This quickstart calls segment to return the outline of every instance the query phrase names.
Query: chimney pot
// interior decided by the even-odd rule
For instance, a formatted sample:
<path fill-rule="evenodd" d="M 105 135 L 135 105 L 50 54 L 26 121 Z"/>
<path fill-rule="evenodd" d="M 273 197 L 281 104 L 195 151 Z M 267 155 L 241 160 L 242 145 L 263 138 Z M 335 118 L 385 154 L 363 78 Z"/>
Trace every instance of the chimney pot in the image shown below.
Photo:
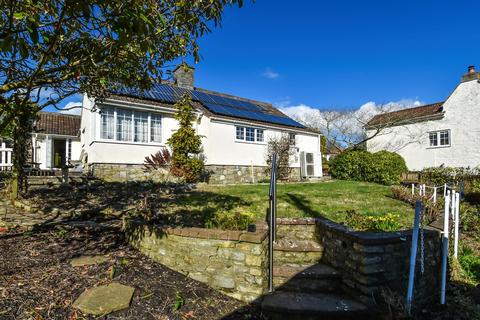
<path fill-rule="evenodd" d="M 194 68 L 184 63 L 179 65 L 173 70 L 173 77 L 176 85 L 181 88 L 193 90 L 194 86 Z"/>
<path fill-rule="evenodd" d="M 476 73 L 475 66 L 472 65 L 468 67 L 468 74 L 472 74 L 471 75 Z"/>

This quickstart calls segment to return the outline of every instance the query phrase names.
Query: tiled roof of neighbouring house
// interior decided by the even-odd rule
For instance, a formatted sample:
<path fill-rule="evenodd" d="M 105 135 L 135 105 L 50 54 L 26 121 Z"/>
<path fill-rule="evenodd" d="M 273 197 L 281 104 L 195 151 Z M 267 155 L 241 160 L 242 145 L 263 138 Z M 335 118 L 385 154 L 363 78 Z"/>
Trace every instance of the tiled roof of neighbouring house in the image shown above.
<path fill-rule="evenodd" d="M 62 114 L 63 113 L 42 112 L 38 112 L 38 119 L 34 127 L 34 133 L 52 134 L 70 136 L 79 136 L 81 116 Z"/>
<path fill-rule="evenodd" d="M 213 114 L 233 118 L 237 118 L 251 120 L 257 122 L 271 123 L 289 127 L 305 129 L 305 126 L 287 116 L 270 104 L 221 93 L 198 88 L 192 90 L 181 88 L 175 85 L 163 83 L 161 84 L 154 84 L 150 90 L 140 91 L 127 88 L 121 88 L 111 92 L 116 95 L 172 104 L 174 104 L 183 94 L 187 93 L 191 96 L 192 100 L 201 104 L 201 106 Z"/>
<path fill-rule="evenodd" d="M 400 124 L 404 124 L 410 122 L 418 121 L 424 119 L 428 119 L 434 116 L 443 114 L 443 102 L 436 103 L 402 110 L 376 115 L 367 123 L 366 127 L 385 126 L 394 126 Z"/>

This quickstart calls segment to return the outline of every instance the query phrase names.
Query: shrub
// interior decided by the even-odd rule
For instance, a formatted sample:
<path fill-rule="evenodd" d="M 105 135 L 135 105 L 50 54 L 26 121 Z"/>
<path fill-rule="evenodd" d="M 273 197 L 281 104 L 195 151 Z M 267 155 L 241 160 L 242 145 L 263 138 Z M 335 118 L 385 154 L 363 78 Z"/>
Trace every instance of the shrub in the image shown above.
<path fill-rule="evenodd" d="M 337 156 L 330 161 L 330 168 L 332 176 L 337 179 L 363 181 L 373 182 L 387 185 L 398 184 L 402 173 L 408 171 L 404 159 L 398 154 L 386 151 L 381 151 L 373 154 L 367 151 L 361 150 L 351 150 L 343 153 Z"/>
<path fill-rule="evenodd" d="M 237 212 L 225 211 L 218 211 L 213 216 L 208 218 L 205 223 L 206 228 L 214 229 L 233 230 L 246 230 L 249 224 L 253 224 L 253 215 L 249 214 Z"/>
<path fill-rule="evenodd" d="M 400 180 L 401 174 L 408 171 L 406 166 L 405 161 L 399 154 L 391 152 L 385 151 L 380 151 L 372 154 L 372 163 L 368 172 L 367 181 L 374 182 L 386 185 L 400 184 Z"/>
<path fill-rule="evenodd" d="M 337 179 L 347 180 L 366 181 L 367 173 L 366 175 L 367 168 L 371 160 L 371 153 L 361 150 L 351 150 L 340 154 L 333 158 L 330 162 L 330 171 L 333 177 Z"/>
<path fill-rule="evenodd" d="M 156 153 L 149 156 L 145 157 L 144 164 L 144 171 L 147 172 L 158 170 L 166 167 L 170 165 L 171 161 L 171 155 L 167 148 L 162 148 L 161 150 Z"/>
<path fill-rule="evenodd" d="M 171 171 L 173 175 L 181 178 L 187 183 L 199 181 L 204 169 L 204 163 L 202 157 L 200 156 L 202 149 L 201 139 L 199 135 L 197 135 L 192 125 L 192 124 L 195 119 L 194 109 L 192 105 L 190 97 L 188 95 L 184 95 L 182 99 L 175 104 L 176 111 L 175 118 L 179 123 L 179 127 L 167 141 L 172 150 Z"/>
<path fill-rule="evenodd" d="M 376 216 L 372 215 L 367 215 L 361 214 L 353 210 L 347 211 L 347 215 L 345 223 L 349 228 L 360 231 L 396 231 L 400 229 L 400 224 L 398 221 L 399 216 L 389 213 L 385 215 Z"/>
<path fill-rule="evenodd" d="M 393 186 L 391 189 L 393 198 L 400 200 L 415 206 L 416 201 L 419 200 L 423 202 L 425 222 L 429 224 L 435 221 L 440 218 L 443 212 L 443 205 L 442 201 L 439 201 L 435 204 L 428 200 L 428 196 L 420 196 L 416 194 L 414 195 L 411 194 L 411 189 L 399 186 Z"/>
<path fill-rule="evenodd" d="M 439 185 L 448 184 L 452 186 L 456 186 L 461 182 L 466 182 L 473 191 L 479 191 L 478 189 L 480 186 L 480 172 L 478 168 L 472 169 L 466 168 L 444 167 L 432 167 L 423 169 L 420 173 L 420 179 L 422 183 L 434 185 Z"/>

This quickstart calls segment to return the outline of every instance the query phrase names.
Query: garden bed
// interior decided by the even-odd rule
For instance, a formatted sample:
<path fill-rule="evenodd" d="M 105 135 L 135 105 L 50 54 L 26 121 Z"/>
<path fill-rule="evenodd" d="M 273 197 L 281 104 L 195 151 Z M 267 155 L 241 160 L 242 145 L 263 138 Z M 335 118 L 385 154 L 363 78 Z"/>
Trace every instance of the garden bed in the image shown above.
<path fill-rule="evenodd" d="M 54 211 L 66 216 L 89 215 L 138 215 L 159 223 L 190 227 L 215 228 L 234 230 L 245 230 L 248 224 L 265 219 L 268 203 L 268 184 L 220 186 L 205 185 L 191 186 L 168 184 L 157 184 L 148 182 L 110 183 L 99 180 L 67 188 L 55 187 L 32 190 L 28 196 L 24 209 L 34 211 L 50 212 Z M 370 183 L 349 181 L 328 181 L 330 182 L 308 183 L 278 184 L 277 192 L 277 214 L 279 218 L 290 217 L 323 217 L 339 223 L 344 223 L 355 230 L 392 231 L 411 228 L 413 218 L 413 209 L 408 204 L 392 198 L 390 187 Z"/>
<path fill-rule="evenodd" d="M 65 225 L 33 233 L 12 235 L 22 230 L 11 230 L 9 234 L 0 233 L 0 319 L 155 319 L 220 319 L 260 319 L 260 312 L 253 306 L 246 307 L 239 301 L 221 294 L 208 286 L 185 276 L 149 259 L 127 245 L 124 241 L 122 232 L 115 226 L 107 229 L 92 228 L 91 220 L 84 228 Z M 130 308 L 102 317 L 86 317 L 72 307 L 72 303 L 85 289 L 98 285 L 108 284 L 113 281 L 136 288 Z M 74 267 L 70 265 L 70 259 L 81 254 L 106 254 L 109 261 L 97 265 Z M 114 277 L 111 269 L 115 268 Z"/>

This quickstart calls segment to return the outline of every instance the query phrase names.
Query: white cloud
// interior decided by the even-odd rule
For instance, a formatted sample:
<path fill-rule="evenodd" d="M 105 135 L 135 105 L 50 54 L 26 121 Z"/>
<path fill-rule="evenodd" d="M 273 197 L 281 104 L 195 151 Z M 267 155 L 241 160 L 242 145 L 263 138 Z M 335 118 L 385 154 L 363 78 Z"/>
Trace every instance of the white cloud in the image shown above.
<path fill-rule="evenodd" d="M 302 123 L 308 126 L 320 129 L 325 134 L 329 134 L 337 136 L 332 140 L 337 140 L 341 144 L 350 138 L 351 141 L 358 140 L 364 133 L 364 125 L 374 116 L 378 114 L 419 106 L 423 104 L 419 99 L 403 99 L 402 100 L 381 104 L 371 101 L 365 103 L 358 108 L 353 110 L 321 110 L 317 108 L 303 104 L 291 106 L 282 106 L 278 105 L 279 109 L 284 113 Z M 347 132 L 349 137 L 345 136 Z"/>
<path fill-rule="evenodd" d="M 276 79 L 280 77 L 280 74 L 269 68 L 266 68 L 262 74 L 262 76 L 268 79 Z"/>
<path fill-rule="evenodd" d="M 59 112 L 64 114 L 79 115 L 81 114 L 81 108 L 78 108 L 82 106 L 82 102 L 70 102 L 66 104 Z"/>

